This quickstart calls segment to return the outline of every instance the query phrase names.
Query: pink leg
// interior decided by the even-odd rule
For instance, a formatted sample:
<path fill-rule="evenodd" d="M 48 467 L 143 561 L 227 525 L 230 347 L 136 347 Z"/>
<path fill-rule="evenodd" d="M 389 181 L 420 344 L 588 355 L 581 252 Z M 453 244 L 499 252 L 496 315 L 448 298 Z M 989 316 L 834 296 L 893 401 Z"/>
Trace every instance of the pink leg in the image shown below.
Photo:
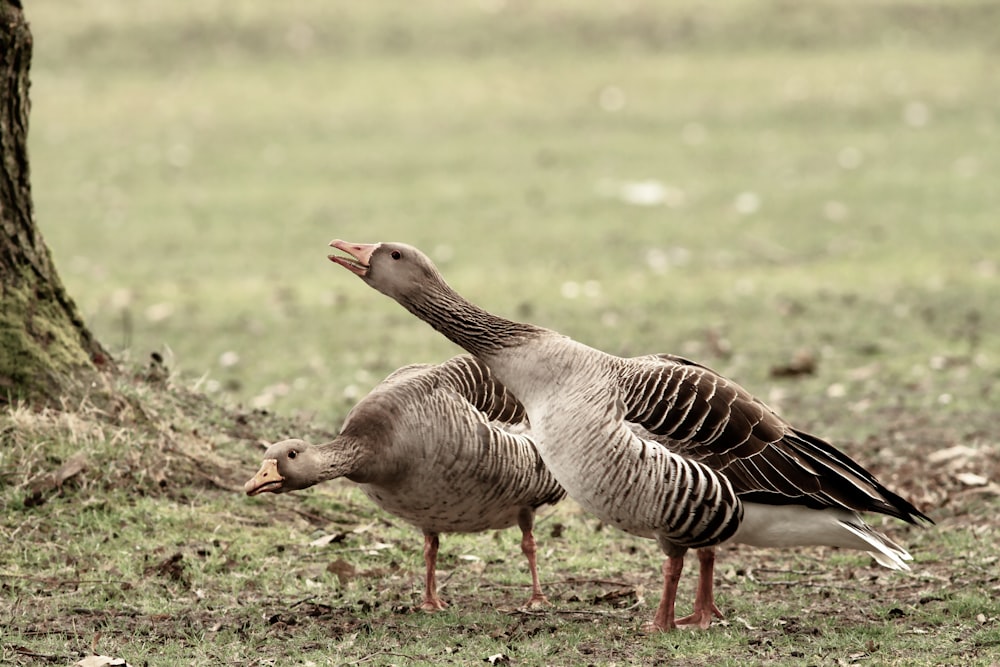
<path fill-rule="evenodd" d="M 713 615 L 723 619 L 723 613 L 715 606 L 713 586 L 714 581 L 715 548 L 702 548 L 697 551 L 700 565 L 699 578 L 694 605 L 694 613 L 684 618 L 676 620 L 676 624 L 706 629 L 711 625 Z"/>
<path fill-rule="evenodd" d="M 536 552 L 536 545 L 533 535 L 533 525 L 534 513 L 530 510 L 523 510 L 519 515 L 518 523 L 522 533 L 521 549 L 527 560 L 532 581 L 532 594 L 526 604 L 529 608 L 542 606 L 550 604 L 542 591 L 537 571 Z"/>
<path fill-rule="evenodd" d="M 436 561 L 439 544 L 439 537 L 437 533 L 427 532 L 424 535 L 424 555 L 426 568 L 424 596 L 420 609 L 430 612 L 438 611 L 443 609 L 448 605 L 437 596 L 436 573 Z"/>
<path fill-rule="evenodd" d="M 644 626 L 645 632 L 665 632 L 676 628 L 674 616 L 674 607 L 679 579 L 683 566 L 683 555 L 676 557 L 668 557 L 664 563 L 662 568 L 664 579 L 663 593 L 656 613 L 652 622 Z"/>

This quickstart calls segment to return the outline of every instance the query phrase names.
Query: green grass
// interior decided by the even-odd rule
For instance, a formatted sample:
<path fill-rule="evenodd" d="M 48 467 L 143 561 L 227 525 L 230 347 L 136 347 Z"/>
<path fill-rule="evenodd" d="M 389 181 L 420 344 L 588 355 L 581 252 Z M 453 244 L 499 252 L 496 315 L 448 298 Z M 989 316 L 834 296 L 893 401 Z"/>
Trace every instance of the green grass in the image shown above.
<path fill-rule="evenodd" d="M 83 405 L 64 416 L 16 412 L 0 417 L 0 499 L 9 549 L 0 558 L 3 663 L 40 664 L 17 646 L 68 663 L 92 647 L 139 664 L 467 664 L 501 652 L 517 664 L 748 664 L 991 664 L 997 643 L 996 493 L 956 481 L 959 471 L 1000 479 L 994 420 L 1000 365 L 998 290 L 1000 111 L 995 2 L 959 1 L 660 3 L 344 3 L 111 2 L 100 5 L 64 0 L 27 7 L 35 38 L 30 145 L 37 219 L 65 282 L 101 341 L 139 368 L 154 350 L 167 355 L 169 386 L 203 391 L 232 411 L 163 395 L 159 385 L 122 380 L 130 400 L 116 407 Z M 428 249 L 455 288 L 489 309 L 557 329 L 622 355 L 666 350 L 695 358 L 740 381 L 799 425 L 829 437 L 941 520 L 930 532 L 889 526 L 917 555 L 913 577 L 889 577 L 854 554 L 730 552 L 721 555 L 720 594 L 729 622 L 705 633 L 636 638 L 659 595 L 656 545 L 602 530 L 568 503 L 542 524 L 543 578 L 555 606 L 540 615 L 514 611 L 528 589 L 514 534 L 445 537 L 442 558 L 453 608 L 437 617 L 406 612 L 420 591 L 421 540 L 414 530 L 378 512 L 351 486 L 334 484 L 293 497 L 245 500 L 238 486 L 256 467 L 259 442 L 335 430 L 347 409 L 389 371 L 408 362 L 443 360 L 458 351 L 441 337 L 325 259 L 332 237 L 361 241 L 404 240 Z M 29 482 L 79 451 L 87 454 L 90 467 L 46 503 L 28 508 Z M 661 183 L 664 203 L 646 207 L 625 202 L 627 185 L 645 181 Z M 801 350 L 817 359 L 816 373 L 788 380 L 771 376 Z M 980 453 L 955 467 L 928 462 L 927 455 L 960 443 Z M 614 590 L 642 592 L 642 603 L 631 611 L 594 598 Z M 366 573 L 342 584 L 325 567 L 340 558 Z M 318 532 L 347 532 L 345 540 L 320 550 L 307 545 Z M 154 567 L 180 552 L 179 580 Z M 544 537 L 555 522 L 568 526 L 562 538 Z"/>
<path fill-rule="evenodd" d="M 127 657 L 132 664 L 469 664 L 500 653 L 524 665 L 591 663 L 649 664 L 682 658 L 694 665 L 819 662 L 871 660 L 879 664 L 989 664 L 997 641 L 995 500 L 968 497 L 961 485 L 924 467 L 931 488 L 922 492 L 948 494 L 935 513 L 941 525 L 926 532 L 889 526 L 895 536 L 910 545 L 917 558 L 912 576 L 875 569 L 863 555 L 815 550 L 776 552 L 738 548 L 724 549 L 717 573 L 718 598 L 728 618 L 708 631 L 647 638 L 639 633 L 659 597 L 659 554 L 655 544 L 607 529 L 567 501 L 539 519 L 540 572 L 553 606 L 542 611 L 520 611 L 529 586 L 515 531 L 444 536 L 438 570 L 442 594 L 453 606 L 436 616 L 411 611 L 421 592 L 422 548 L 418 531 L 378 511 L 349 483 L 330 483 L 293 496 L 244 499 L 238 484 L 253 471 L 259 451 L 254 445 L 273 431 L 301 432 L 309 427 L 243 412 L 228 413 L 190 396 L 169 394 L 140 382 L 119 387 L 130 404 L 146 406 L 148 422 L 82 404 L 74 413 L 12 411 L 1 424 L 5 552 L 0 560 L 5 661 L 15 664 L 64 664 L 90 651 Z M 81 451 L 89 458 L 84 472 L 29 502 L 37 477 Z M 678 603 L 686 610 L 694 593 L 691 564 Z M 919 449 L 908 445 L 893 453 L 887 465 L 904 467 L 903 454 Z M 339 538 L 320 548 L 309 543 L 331 533 Z M 921 484 L 909 481 L 906 490 L 921 494 Z M 996 452 L 983 461 L 997 469 Z M 992 507 L 989 518 L 976 515 Z"/>

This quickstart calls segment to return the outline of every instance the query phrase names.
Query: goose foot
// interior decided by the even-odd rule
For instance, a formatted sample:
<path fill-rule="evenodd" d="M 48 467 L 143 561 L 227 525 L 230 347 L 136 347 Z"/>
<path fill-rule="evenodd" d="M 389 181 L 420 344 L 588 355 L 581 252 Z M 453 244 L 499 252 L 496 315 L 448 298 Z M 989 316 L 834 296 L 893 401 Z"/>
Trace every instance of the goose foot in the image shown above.
<path fill-rule="evenodd" d="M 534 594 L 528 599 L 524 605 L 524 608 L 531 609 L 537 609 L 547 607 L 551 604 L 545 595 L 538 593 L 540 594 Z"/>
<path fill-rule="evenodd" d="M 420 610 L 431 613 L 443 610 L 448 607 L 448 604 L 439 598 L 435 597 L 433 598 L 425 598 L 419 607 Z"/>
<path fill-rule="evenodd" d="M 724 616 L 714 603 L 711 603 L 711 610 L 701 609 L 697 609 L 690 615 L 676 620 L 675 622 L 678 627 L 684 627 L 690 629 L 698 628 L 704 630 L 709 628 L 712 622 L 713 617 L 724 618 Z"/>
<path fill-rule="evenodd" d="M 660 625 L 655 619 L 652 621 L 648 621 L 643 624 L 641 628 L 641 633 L 647 635 L 654 635 L 666 632 L 670 632 L 676 629 L 676 625 L 667 627 Z"/>

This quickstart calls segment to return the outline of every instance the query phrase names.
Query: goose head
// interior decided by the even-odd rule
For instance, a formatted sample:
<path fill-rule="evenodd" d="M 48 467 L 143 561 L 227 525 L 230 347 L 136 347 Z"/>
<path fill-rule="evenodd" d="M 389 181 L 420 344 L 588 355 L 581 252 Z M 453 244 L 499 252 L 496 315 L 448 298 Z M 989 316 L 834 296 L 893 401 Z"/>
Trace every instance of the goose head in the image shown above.
<path fill-rule="evenodd" d="M 372 244 L 359 244 L 334 239 L 329 245 L 347 255 L 332 254 L 328 256 L 330 260 L 352 272 L 373 288 L 402 303 L 411 303 L 419 298 L 421 292 L 438 287 L 445 287 L 444 280 L 430 259 L 418 249 L 407 244 L 384 242 Z"/>
<path fill-rule="evenodd" d="M 430 259 L 418 249 L 403 243 L 358 244 L 334 239 L 329 245 L 347 255 L 334 254 L 328 256 L 330 260 L 354 273 L 370 286 L 393 299 L 409 311 L 467 351 L 482 358 L 499 353 L 506 348 L 525 343 L 553 332 L 533 325 L 516 322 L 490 313 L 463 297 L 448 284 Z M 501 379 L 505 384 L 512 379 Z"/>
<path fill-rule="evenodd" d="M 261 467 L 255 475 L 245 483 L 244 488 L 247 495 L 252 496 L 267 492 L 282 493 L 307 488 L 329 477 L 324 476 L 325 465 L 317 449 L 305 441 L 297 439 L 290 439 L 273 444 L 266 450 Z"/>

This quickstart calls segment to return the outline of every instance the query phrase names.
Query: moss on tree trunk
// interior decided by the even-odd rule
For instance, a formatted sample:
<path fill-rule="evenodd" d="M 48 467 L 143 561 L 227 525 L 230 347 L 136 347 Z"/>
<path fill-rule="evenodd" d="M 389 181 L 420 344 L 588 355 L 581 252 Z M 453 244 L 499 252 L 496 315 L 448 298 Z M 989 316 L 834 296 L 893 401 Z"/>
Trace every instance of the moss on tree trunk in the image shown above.
<path fill-rule="evenodd" d="M 28 121 L 30 108 L 29 77 L 32 37 L 19 0 L 0 0 L 0 197 L 0 404 L 14 400 L 53 401 L 62 395 L 88 388 L 98 377 L 97 369 L 113 367 L 110 357 L 87 329 L 74 303 L 65 290 L 52 262 L 51 255 L 35 223 L 27 148 Z"/>

